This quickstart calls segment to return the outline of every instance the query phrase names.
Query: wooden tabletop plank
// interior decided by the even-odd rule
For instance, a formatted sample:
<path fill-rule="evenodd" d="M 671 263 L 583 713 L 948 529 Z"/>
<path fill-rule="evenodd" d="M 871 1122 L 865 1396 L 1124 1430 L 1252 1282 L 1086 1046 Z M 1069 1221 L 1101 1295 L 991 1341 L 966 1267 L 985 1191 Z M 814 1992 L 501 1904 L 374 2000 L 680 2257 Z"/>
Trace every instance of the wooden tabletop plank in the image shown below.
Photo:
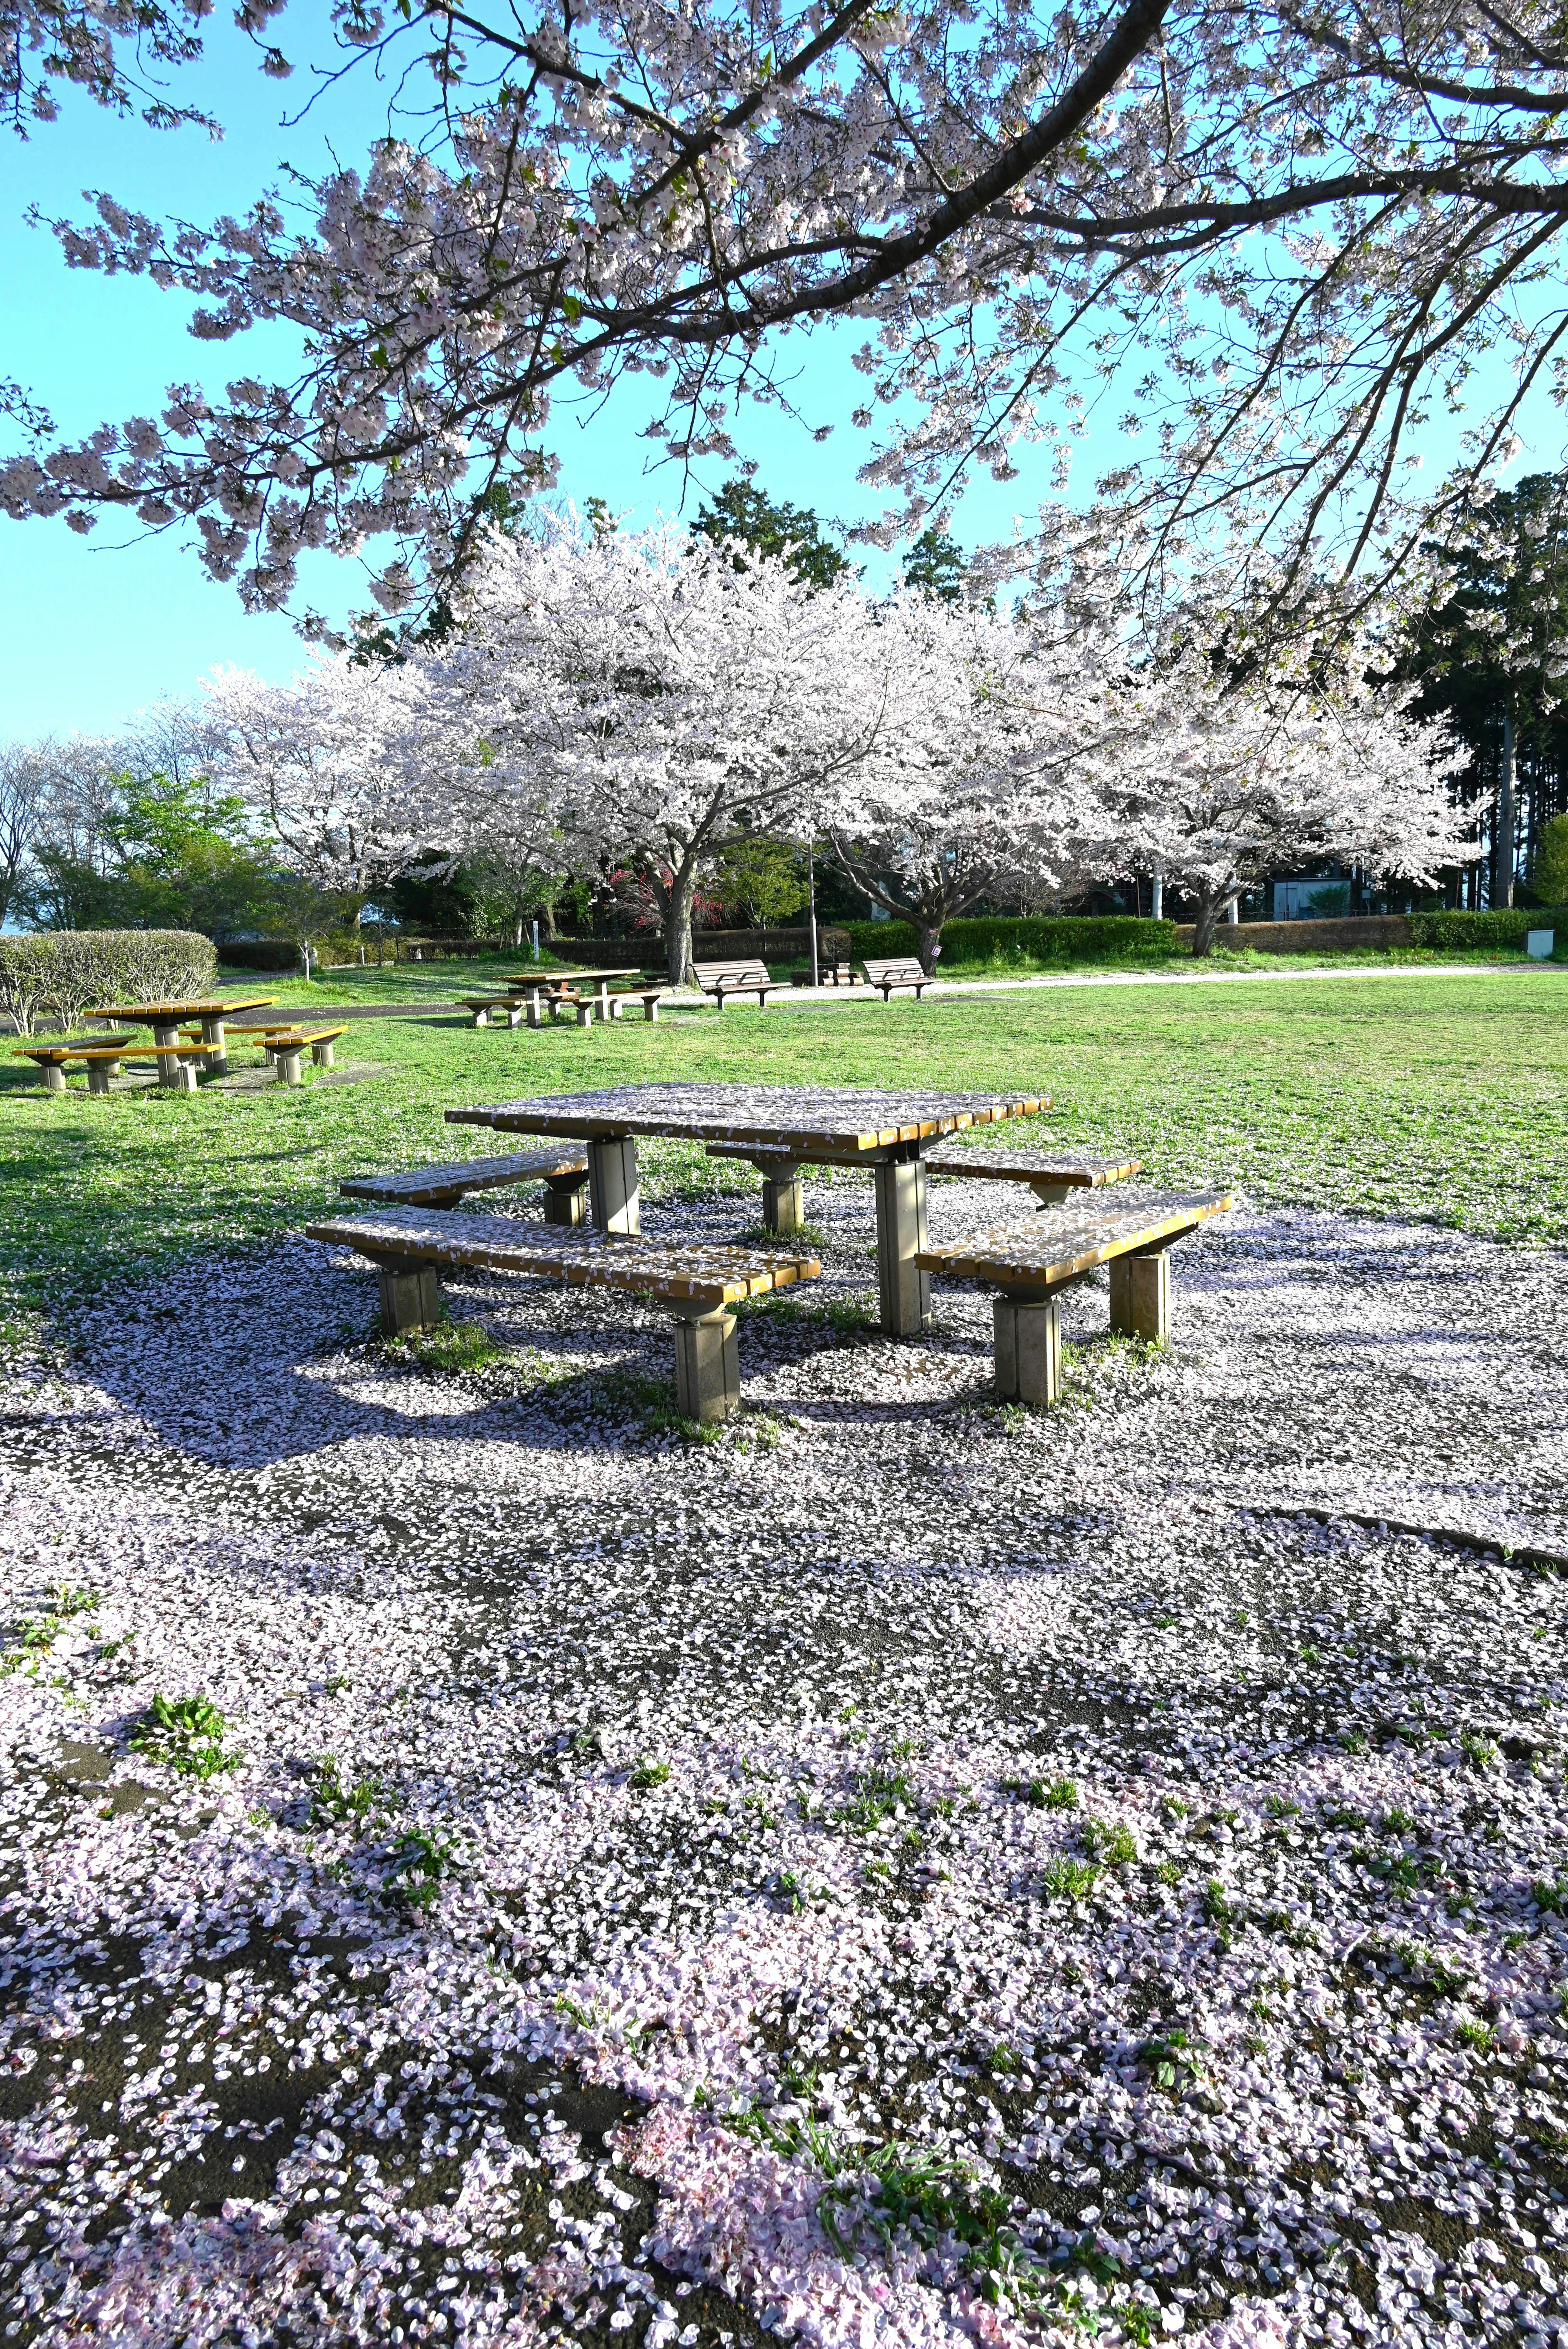
<path fill-rule="evenodd" d="M 1048 1095 L 995 1095 L 866 1089 L 670 1083 L 612 1088 L 447 1112 L 449 1122 L 487 1123 L 500 1131 L 535 1132 L 593 1140 L 640 1134 L 734 1143 L 750 1142 L 808 1155 L 814 1151 L 860 1154 L 1041 1111 L 1049 1106 Z"/>
<path fill-rule="evenodd" d="M 1115 1207 L 1093 1196 L 1041 1212 L 1025 1223 L 995 1226 L 923 1249 L 914 1258 L 919 1269 L 1014 1286 L 1047 1288 L 1077 1277 L 1116 1256 L 1181 1236 L 1233 1205 L 1232 1194 L 1179 1195 L 1160 1192 Z"/>
<path fill-rule="evenodd" d="M 273 995 L 252 999 L 192 999 L 175 1001 L 117 1007 L 98 1007 L 84 1016 L 98 1019 L 121 1019 L 148 1024 L 167 1019 L 226 1017 L 229 1012 L 263 1008 L 277 1001 Z"/>
<path fill-rule="evenodd" d="M 307 1237 L 372 1255 L 392 1249 L 437 1263 L 526 1274 L 574 1285 L 645 1291 L 665 1299 L 715 1310 L 749 1296 L 820 1276 L 820 1262 L 807 1250 L 764 1250 L 738 1246 L 697 1246 L 587 1234 L 560 1226 L 520 1225 L 510 1218 L 453 1211 L 431 1215 L 416 1206 L 391 1206 L 373 1217 L 336 1216 L 306 1226 Z"/>

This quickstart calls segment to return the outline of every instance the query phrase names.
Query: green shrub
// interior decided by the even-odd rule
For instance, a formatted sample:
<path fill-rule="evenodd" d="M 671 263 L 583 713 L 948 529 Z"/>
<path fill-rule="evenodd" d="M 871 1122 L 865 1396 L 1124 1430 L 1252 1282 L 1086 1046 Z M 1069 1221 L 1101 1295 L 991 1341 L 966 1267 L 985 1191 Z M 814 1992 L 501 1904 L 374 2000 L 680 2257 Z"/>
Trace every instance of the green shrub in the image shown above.
<path fill-rule="evenodd" d="M 1093 964 L 1125 960 L 1164 961 L 1181 951 L 1175 923 L 1132 916 L 965 916 L 948 921 L 943 931 L 940 969 L 975 965 L 1000 968 Z M 861 922 L 848 924 L 853 958 L 913 956 L 919 941 L 913 926 L 903 921 Z"/>
<path fill-rule="evenodd" d="M 1537 907 L 1480 912 L 1452 911 L 1411 914 L 1408 918 L 1412 944 L 1418 947 L 1453 954 L 1524 954 L 1528 931 L 1538 929 L 1555 929 L 1560 946 L 1568 942 L 1568 907 Z"/>
<path fill-rule="evenodd" d="M 211 940 L 198 933 L 180 931 L 104 930 L 100 931 L 49 931 L 0 939 L 0 1010 L 11 1014 L 21 1035 L 30 1035 L 38 1011 L 47 1009 L 68 1033 L 87 1009 L 100 1003 L 155 1001 L 210 992 L 216 981 L 217 954 Z"/>

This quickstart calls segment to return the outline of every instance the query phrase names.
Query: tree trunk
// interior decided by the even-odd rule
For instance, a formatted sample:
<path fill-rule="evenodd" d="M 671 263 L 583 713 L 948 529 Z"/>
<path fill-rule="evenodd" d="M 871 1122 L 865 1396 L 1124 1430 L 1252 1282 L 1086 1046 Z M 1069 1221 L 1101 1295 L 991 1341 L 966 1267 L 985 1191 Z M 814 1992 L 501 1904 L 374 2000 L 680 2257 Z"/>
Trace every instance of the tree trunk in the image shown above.
<path fill-rule="evenodd" d="M 1503 737 L 1496 825 L 1493 903 L 1498 907 L 1511 908 L 1514 904 L 1516 808 L 1514 766 L 1514 731 L 1511 713 L 1503 719 Z"/>
<path fill-rule="evenodd" d="M 1221 900 L 1205 891 L 1199 897 L 1192 952 L 1195 958 L 1207 957 L 1212 953 L 1214 931 L 1221 909 Z"/>
<path fill-rule="evenodd" d="M 923 968 L 928 977 L 933 974 L 941 953 L 943 924 L 939 921 L 934 925 L 928 920 L 923 919 L 918 923 L 919 957 Z"/>
<path fill-rule="evenodd" d="M 553 896 L 547 896 L 541 901 L 543 932 L 546 941 L 552 944 L 558 939 Z"/>
<path fill-rule="evenodd" d="M 667 961 L 667 974 L 673 987 L 696 986 L 692 949 L 692 921 L 696 883 L 696 860 L 695 854 L 688 856 L 676 873 L 671 886 L 665 914 L 665 936 Z"/>

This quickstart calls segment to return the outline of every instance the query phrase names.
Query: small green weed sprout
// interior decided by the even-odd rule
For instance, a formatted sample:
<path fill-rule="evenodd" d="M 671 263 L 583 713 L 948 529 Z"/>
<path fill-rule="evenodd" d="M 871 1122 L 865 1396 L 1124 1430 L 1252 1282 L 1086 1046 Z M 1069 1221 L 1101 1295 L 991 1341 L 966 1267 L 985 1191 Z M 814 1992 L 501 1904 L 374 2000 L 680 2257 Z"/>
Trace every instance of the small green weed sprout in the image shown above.
<path fill-rule="evenodd" d="M 1532 1897 L 1536 1907 L 1542 1911 L 1561 1916 L 1568 1914 L 1568 1875 L 1560 1874 L 1553 1880 L 1537 1879 L 1532 1882 Z"/>
<path fill-rule="evenodd" d="M 860 1774 L 854 1783 L 853 1798 L 835 1814 L 839 1822 L 859 1833 L 870 1834 L 893 1815 L 914 1811 L 917 1804 L 916 1790 L 905 1772 L 877 1764 Z"/>
<path fill-rule="evenodd" d="M 1468 1731 L 1461 1733 L 1459 1742 L 1460 1749 L 1472 1766 L 1478 1770 L 1485 1770 L 1494 1763 L 1497 1757 L 1497 1747 L 1475 1733 Z"/>
<path fill-rule="evenodd" d="M 442 1319 L 430 1329 L 411 1330 L 384 1340 L 384 1350 L 393 1361 L 428 1371 L 448 1373 L 480 1371 L 491 1363 L 505 1350 L 480 1321 Z"/>
<path fill-rule="evenodd" d="M 222 1743 L 229 1725 L 225 1717 L 205 1696 L 195 1694 L 172 1701 L 158 1693 L 129 1737 L 129 1747 L 181 1775 L 203 1781 L 238 1767 L 242 1758 L 238 1752 L 225 1752 Z"/>
<path fill-rule="evenodd" d="M 374 1809 L 380 1793 L 379 1783 L 372 1777 L 346 1785 L 336 1758 L 328 1754 L 316 1764 L 312 1775 L 311 1825 L 317 1826 L 362 1826 Z"/>
<path fill-rule="evenodd" d="M 630 1775 L 628 1783 L 633 1789 L 643 1790 L 653 1789 L 666 1783 L 672 1777 L 671 1766 L 667 1764 L 639 1759 Z"/>
<path fill-rule="evenodd" d="M 1480 2052 L 1490 2050 L 1494 2044 L 1496 2035 L 1494 2027 L 1479 2019 L 1466 2019 L 1457 2024 L 1457 2035 L 1460 2041 Z"/>
<path fill-rule="evenodd" d="M 1112 1825 L 1087 1816 L 1080 1826 L 1079 1837 L 1083 1850 L 1092 1859 L 1098 1859 L 1111 1867 L 1122 1867 L 1135 1862 L 1138 1857 L 1137 1845 L 1131 1832 L 1122 1824 Z"/>
<path fill-rule="evenodd" d="M 444 1881 L 459 1871 L 460 1864 L 454 1843 L 425 1827 L 413 1827 L 399 1836 L 390 1852 L 383 1878 L 383 1889 L 410 1907 L 426 1913 L 433 1907 Z"/>
<path fill-rule="evenodd" d="M 1088 1862 L 1059 1854 L 1048 1861 L 1041 1870 L 1041 1886 L 1047 1896 L 1078 1901 L 1088 1899 L 1098 1882 L 1099 1869 Z"/>
<path fill-rule="evenodd" d="M 1266 1799 L 1265 1809 L 1269 1816 L 1276 1820 L 1283 1820 L 1301 1815 L 1301 1806 L 1286 1797 L 1277 1795 L 1272 1795 Z"/>

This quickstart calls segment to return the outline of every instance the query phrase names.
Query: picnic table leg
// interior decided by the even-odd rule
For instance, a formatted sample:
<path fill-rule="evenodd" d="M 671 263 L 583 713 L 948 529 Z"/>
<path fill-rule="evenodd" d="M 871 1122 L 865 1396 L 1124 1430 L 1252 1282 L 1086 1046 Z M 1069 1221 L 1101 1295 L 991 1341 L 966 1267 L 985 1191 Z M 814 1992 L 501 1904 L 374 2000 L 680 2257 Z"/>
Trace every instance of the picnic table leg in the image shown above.
<path fill-rule="evenodd" d="M 222 1077 L 228 1073 L 224 1018 L 205 1016 L 201 1019 L 202 1039 L 206 1049 L 202 1067 L 209 1075 Z"/>
<path fill-rule="evenodd" d="M 609 980 L 600 980 L 595 991 L 597 1001 L 597 1015 L 601 1022 L 608 1022 L 611 1017 L 609 988 Z"/>
<path fill-rule="evenodd" d="M 995 1387 L 997 1400 L 1048 1408 L 1059 1401 L 1061 1363 L 1059 1308 L 1056 1299 L 1004 1292 L 995 1299 L 994 1315 Z"/>
<path fill-rule="evenodd" d="M 726 1420 L 739 1403 L 738 1347 L 735 1315 L 722 1309 L 699 1316 L 677 1318 L 675 1324 L 677 1407 L 683 1418 L 706 1423 Z"/>
<path fill-rule="evenodd" d="M 587 1144 L 593 1222 L 601 1234 L 631 1237 L 640 1233 L 637 1158 L 634 1138 L 630 1135 L 592 1140 Z"/>
<path fill-rule="evenodd" d="M 275 1051 L 273 1055 L 278 1081 L 289 1086 L 297 1087 L 303 1083 L 301 1062 L 302 1055 L 300 1049 L 289 1050 L 285 1048 Z"/>
<path fill-rule="evenodd" d="M 436 1263 L 412 1263 L 403 1259 L 377 1264 L 381 1331 L 384 1336 L 396 1336 L 407 1330 L 434 1326 L 439 1317 L 439 1272 Z"/>
<path fill-rule="evenodd" d="M 569 1226 L 579 1226 L 584 1219 L 584 1178 L 581 1174 L 562 1177 L 547 1177 L 544 1207 L 544 1220 L 549 1224 Z"/>
<path fill-rule="evenodd" d="M 529 1029 L 538 1030 L 544 1023 L 541 990 L 535 988 L 530 992 L 527 1002 L 526 1016 Z"/>
<path fill-rule="evenodd" d="M 1072 1196 L 1075 1188 L 1079 1187 L 1041 1180 L 1030 1182 L 1029 1186 L 1041 1210 L 1063 1204 Z"/>
<path fill-rule="evenodd" d="M 594 999 L 592 996 L 580 999 L 575 1009 L 576 1023 L 581 1027 L 591 1027 L 593 1023 L 595 1015 Z"/>
<path fill-rule="evenodd" d="M 121 1064 L 118 1060 L 110 1061 L 90 1061 L 87 1065 L 88 1092 L 94 1094 L 108 1095 L 111 1090 L 110 1079 L 120 1074 Z"/>
<path fill-rule="evenodd" d="M 160 1083 L 172 1087 L 181 1087 L 181 1061 L 170 1049 L 180 1042 L 178 1023 L 158 1023 L 153 1026 L 153 1042 L 160 1054 L 157 1064 Z"/>
<path fill-rule="evenodd" d="M 334 1067 L 334 1039 L 325 1039 L 312 1046 L 312 1058 L 316 1066 L 329 1070 Z"/>
<path fill-rule="evenodd" d="M 1110 1329 L 1158 1345 L 1169 1342 L 1171 1316 L 1171 1270 L 1169 1248 L 1163 1248 L 1114 1258 L 1109 1265 L 1110 1292 Z"/>
<path fill-rule="evenodd" d="M 45 1061 L 37 1064 L 43 1089 L 50 1093 L 66 1093 L 68 1089 L 64 1067 L 57 1061 Z"/>
<path fill-rule="evenodd" d="M 926 1245 L 926 1181 L 923 1162 L 918 1157 L 878 1164 L 874 1169 L 881 1328 L 889 1336 L 912 1337 L 925 1333 L 931 1324 L 931 1276 L 917 1269 L 913 1258 Z"/>
<path fill-rule="evenodd" d="M 773 1232 L 785 1236 L 797 1232 L 805 1221 L 803 1188 L 799 1165 L 782 1165 L 763 1166 L 763 1223 Z"/>

